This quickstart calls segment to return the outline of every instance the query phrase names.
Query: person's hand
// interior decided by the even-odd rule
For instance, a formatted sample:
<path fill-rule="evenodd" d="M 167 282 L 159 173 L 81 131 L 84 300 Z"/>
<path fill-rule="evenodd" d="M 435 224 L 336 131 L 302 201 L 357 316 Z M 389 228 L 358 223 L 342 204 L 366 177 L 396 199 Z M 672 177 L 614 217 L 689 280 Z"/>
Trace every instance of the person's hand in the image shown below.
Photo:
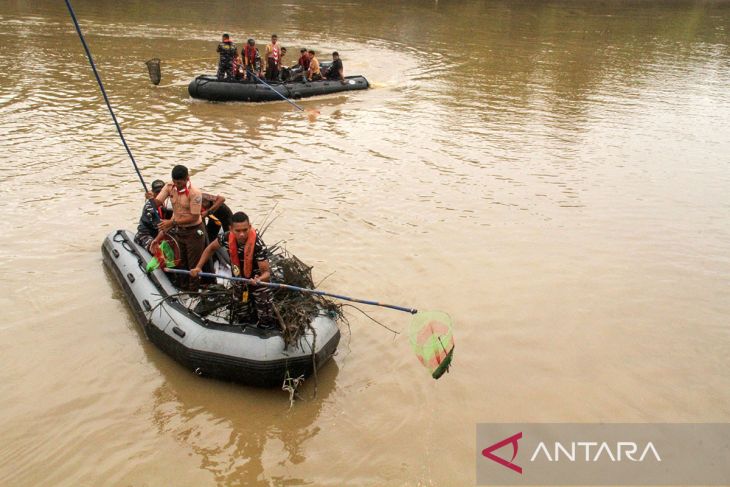
<path fill-rule="evenodd" d="M 258 276 L 256 276 L 252 278 L 249 284 L 254 287 L 257 286 L 260 280 Z"/>
<path fill-rule="evenodd" d="M 155 199 L 156 195 L 151 191 L 147 191 L 145 194 L 146 199 L 151 200 Z"/>
<path fill-rule="evenodd" d="M 201 271 L 203 271 L 198 267 L 196 267 L 192 269 L 191 268 L 190 273 L 191 277 L 195 278 L 195 276 L 196 278 Z"/>
<path fill-rule="evenodd" d="M 206 218 L 208 215 L 209 214 L 207 210 L 205 210 L 201 212 L 201 216 L 202 218 Z"/>
<path fill-rule="evenodd" d="M 169 220 L 162 220 L 158 225 L 158 229 L 164 232 L 166 232 L 171 229 L 174 225 L 173 221 L 171 219 Z"/>

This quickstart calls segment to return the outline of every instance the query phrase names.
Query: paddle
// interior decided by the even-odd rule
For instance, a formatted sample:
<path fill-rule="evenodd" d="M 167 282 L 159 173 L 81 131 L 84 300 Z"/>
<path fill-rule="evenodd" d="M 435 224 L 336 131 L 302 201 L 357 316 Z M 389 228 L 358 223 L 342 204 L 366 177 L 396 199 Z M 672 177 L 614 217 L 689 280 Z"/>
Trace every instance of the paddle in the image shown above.
<path fill-rule="evenodd" d="M 249 70 L 249 74 L 259 81 L 284 100 L 291 104 L 295 107 L 301 111 L 306 112 L 311 116 L 315 116 L 320 114 L 319 110 L 310 109 L 306 110 L 296 103 L 279 92 L 273 87 L 267 83 L 255 74 Z"/>

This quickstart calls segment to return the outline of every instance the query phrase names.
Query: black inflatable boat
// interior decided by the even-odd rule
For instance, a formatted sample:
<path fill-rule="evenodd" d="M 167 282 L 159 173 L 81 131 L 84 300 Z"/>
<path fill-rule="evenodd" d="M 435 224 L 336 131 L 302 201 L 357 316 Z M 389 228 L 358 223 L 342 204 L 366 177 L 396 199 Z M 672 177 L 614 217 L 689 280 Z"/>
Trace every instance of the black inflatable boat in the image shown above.
<path fill-rule="evenodd" d="M 347 76 L 344 81 L 336 81 L 324 80 L 308 82 L 299 81 L 278 83 L 268 83 L 271 88 L 259 82 L 228 80 L 220 81 L 214 76 L 202 75 L 191 81 L 188 87 L 190 97 L 212 101 L 244 101 L 251 102 L 280 101 L 281 97 L 271 89 L 288 98 L 296 99 L 347 91 L 368 89 L 369 84 L 364 76 Z"/>
<path fill-rule="evenodd" d="M 281 386 L 285 379 L 311 375 L 315 367 L 320 368 L 334 355 L 340 339 L 340 331 L 333 316 L 324 311 L 313 317 L 309 328 L 294 345 L 287 346 L 280 332 L 260 329 L 255 326 L 232 325 L 227 321 L 195 313 L 161 269 L 148 273 L 144 270 L 152 256 L 133 241 L 133 234 L 125 229 L 108 234 L 102 246 L 103 261 L 122 288 L 129 304 L 149 340 L 176 360 L 199 375 L 215 377 L 258 386 Z"/>

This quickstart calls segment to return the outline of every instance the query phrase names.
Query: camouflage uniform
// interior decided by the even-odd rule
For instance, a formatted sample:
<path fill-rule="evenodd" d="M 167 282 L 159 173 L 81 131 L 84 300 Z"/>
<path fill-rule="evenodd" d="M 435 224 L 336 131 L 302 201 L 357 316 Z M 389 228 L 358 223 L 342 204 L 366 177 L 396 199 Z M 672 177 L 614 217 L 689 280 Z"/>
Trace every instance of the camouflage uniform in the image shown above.
<path fill-rule="evenodd" d="M 234 79 L 233 62 L 236 52 L 236 45 L 232 42 L 220 42 L 217 48 L 217 51 L 220 55 L 217 77 L 218 80 L 229 79 Z"/>
<path fill-rule="evenodd" d="M 237 298 L 244 302 L 253 304 L 258 320 L 258 326 L 262 328 L 277 328 L 278 324 L 273 307 L 273 294 L 271 288 L 264 285 L 251 286 L 237 284 L 235 287 Z M 259 266 L 259 262 L 268 261 L 268 250 L 259 236 L 257 235 L 254 248 L 252 277 L 261 276 L 261 271 Z M 228 241 L 230 231 L 218 235 L 218 241 L 220 245 L 230 252 Z M 239 262 L 244 263 L 244 245 L 238 245 Z M 232 272 L 235 277 L 241 277 L 241 270 L 232 265 Z"/>

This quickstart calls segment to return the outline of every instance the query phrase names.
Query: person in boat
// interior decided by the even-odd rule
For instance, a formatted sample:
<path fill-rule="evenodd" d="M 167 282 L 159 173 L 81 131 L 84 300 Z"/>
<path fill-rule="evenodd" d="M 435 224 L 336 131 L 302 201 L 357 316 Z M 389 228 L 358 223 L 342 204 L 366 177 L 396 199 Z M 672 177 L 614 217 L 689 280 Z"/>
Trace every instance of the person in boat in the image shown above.
<path fill-rule="evenodd" d="M 241 54 L 237 49 L 233 60 L 232 65 L 233 78 L 237 80 L 242 80 L 244 75 L 243 60 Z"/>
<path fill-rule="evenodd" d="M 326 79 L 331 80 L 338 80 L 344 83 L 344 74 L 343 65 L 338 52 L 336 51 L 332 53 L 332 63 L 327 69 L 325 73 Z"/>
<path fill-rule="evenodd" d="M 261 78 L 261 72 L 262 68 L 260 55 L 254 39 L 249 38 L 242 52 L 244 71 L 245 69 L 245 78 L 250 81 L 254 81 L 253 74 Z"/>
<path fill-rule="evenodd" d="M 266 46 L 266 60 L 267 64 L 266 71 L 266 79 L 270 81 L 278 80 L 281 63 L 281 47 L 278 43 L 278 37 L 276 34 L 272 34 L 271 39 L 271 43 Z"/>
<path fill-rule="evenodd" d="M 218 44 L 217 51 L 219 54 L 219 62 L 217 74 L 217 80 L 231 79 L 233 76 L 233 63 L 236 53 L 236 47 L 230 38 L 229 34 L 225 33 L 222 36 L 222 42 Z"/>
<path fill-rule="evenodd" d="M 155 238 L 159 232 L 157 225 L 162 219 L 170 217 L 170 213 L 166 209 L 164 204 L 156 205 L 150 200 L 145 201 L 134 239 L 135 242 L 148 250 L 150 244 Z M 158 179 L 153 181 L 151 185 L 152 192 L 155 196 L 159 194 L 165 185 L 164 181 Z"/>
<path fill-rule="evenodd" d="M 231 209 L 225 204 L 225 197 L 218 195 L 214 195 L 207 193 L 202 193 L 202 211 L 201 215 L 204 220 L 207 218 L 206 231 L 209 243 L 216 239 L 218 234 L 221 229 L 225 232 L 229 230 L 231 221 L 232 213 Z"/>
<path fill-rule="evenodd" d="M 308 50 L 306 48 L 302 48 L 301 50 L 300 48 L 300 56 L 296 65 L 302 68 L 302 70 L 306 72 L 309 68 L 310 63 L 310 59 L 308 54 Z"/>
<path fill-rule="evenodd" d="M 290 74 L 289 68 L 284 65 L 284 58 L 286 55 L 287 51 L 286 47 L 281 46 L 281 50 L 280 65 L 280 70 L 278 78 L 279 81 L 288 81 Z"/>
<path fill-rule="evenodd" d="M 259 327 L 268 329 L 272 329 L 277 327 L 273 305 L 273 293 L 269 287 L 257 283 L 262 282 L 270 282 L 271 274 L 268 250 L 261 238 L 250 224 L 249 217 L 243 212 L 233 213 L 230 231 L 221 234 L 206 247 L 196 266 L 191 271 L 191 276 L 198 276 L 203 267 L 220 248 L 224 248 L 229 254 L 233 276 L 251 279 L 251 283 L 235 286 L 236 298 L 247 303 L 251 298 L 256 311 Z"/>
<path fill-rule="evenodd" d="M 314 50 L 309 50 L 308 53 L 309 54 L 310 64 L 306 76 L 307 81 L 317 81 L 322 79 L 320 67 L 318 59 L 316 58 L 316 54 Z"/>
<path fill-rule="evenodd" d="M 288 81 L 303 81 L 306 75 L 306 73 L 309 67 L 309 60 L 308 53 L 306 48 L 302 48 L 300 51 L 300 56 L 297 63 L 288 68 L 289 72 Z"/>
<path fill-rule="evenodd" d="M 206 235 L 201 216 L 202 206 L 202 192 L 191 184 L 188 169 L 182 165 L 176 165 L 171 172 L 172 181 L 164 185 L 161 191 L 156 195 L 151 191 L 146 194 L 147 199 L 156 207 L 165 203 L 166 198 L 170 197 L 173 209 L 171 219 L 162 219 L 158 225 L 159 232 L 151 245 L 158 244 L 164 235 L 169 235 L 174 238 L 178 245 L 180 253 L 180 261 L 178 268 L 189 269 L 199 261 L 206 244 Z M 179 287 L 194 290 L 198 288 L 198 279 L 190 279 L 184 278 Z"/>

